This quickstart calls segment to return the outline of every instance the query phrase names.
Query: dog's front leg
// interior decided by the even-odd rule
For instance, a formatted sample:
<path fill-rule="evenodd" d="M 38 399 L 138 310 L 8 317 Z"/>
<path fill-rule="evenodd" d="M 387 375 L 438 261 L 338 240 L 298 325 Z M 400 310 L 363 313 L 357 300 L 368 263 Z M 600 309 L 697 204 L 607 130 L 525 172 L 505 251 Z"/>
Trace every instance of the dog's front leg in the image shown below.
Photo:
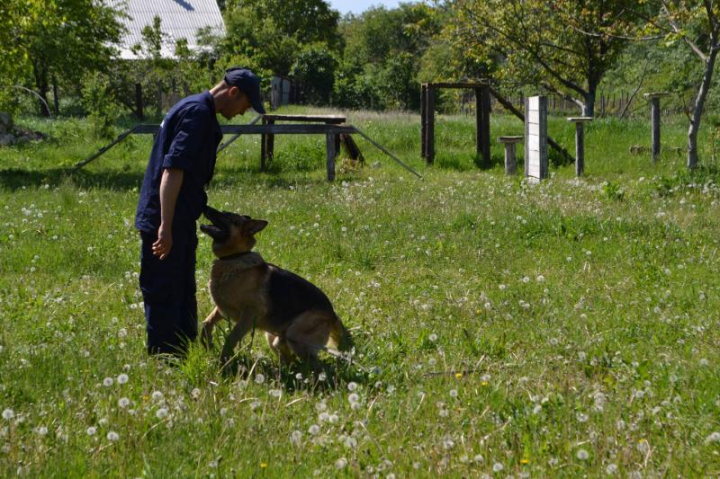
<path fill-rule="evenodd" d="M 253 322 L 252 323 L 253 314 L 247 311 L 242 313 L 242 314 L 227 338 L 222 350 L 221 357 L 221 363 L 224 370 L 227 371 L 231 360 L 234 354 L 235 347 L 251 329 Z"/>
<path fill-rule="evenodd" d="M 212 345 L 212 335 L 214 327 L 217 322 L 222 319 L 222 315 L 216 306 L 213 310 L 202 323 L 201 342 L 206 349 L 210 349 Z"/>

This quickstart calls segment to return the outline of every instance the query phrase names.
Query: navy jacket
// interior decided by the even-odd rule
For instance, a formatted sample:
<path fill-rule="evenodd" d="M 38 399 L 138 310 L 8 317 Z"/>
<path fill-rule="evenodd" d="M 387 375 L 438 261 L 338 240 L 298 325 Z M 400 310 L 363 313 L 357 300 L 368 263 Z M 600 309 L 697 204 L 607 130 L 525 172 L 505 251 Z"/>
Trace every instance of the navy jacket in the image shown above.
<path fill-rule="evenodd" d="M 160 204 L 159 191 L 163 170 L 167 168 L 178 168 L 184 170 L 184 178 L 177 202 L 172 227 L 192 227 L 207 206 L 207 198 L 205 187 L 212 178 L 216 160 L 216 150 L 222 138 L 220 126 L 217 120 L 213 98 L 208 91 L 190 96 L 177 103 L 165 117 L 155 140 L 143 181 L 139 202 L 136 213 L 135 226 L 140 231 L 155 234 L 160 226 Z"/>

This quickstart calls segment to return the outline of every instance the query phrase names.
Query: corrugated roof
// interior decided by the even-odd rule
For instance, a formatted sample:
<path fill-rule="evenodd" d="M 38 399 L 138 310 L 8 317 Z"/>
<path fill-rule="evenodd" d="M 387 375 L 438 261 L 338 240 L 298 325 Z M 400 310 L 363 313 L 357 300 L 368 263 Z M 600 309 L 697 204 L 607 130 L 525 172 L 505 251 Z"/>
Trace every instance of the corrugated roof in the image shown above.
<path fill-rule="evenodd" d="M 216 35 L 225 35 L 225 28 L 221 12 L 215 0 L 108 0 L 115 8 L 126 12 L 130 17 L 122 20 L 128 30 L 119 45 L 121 59 L 135 59 L 139 58 L 130 50 L 133 46 L 143 42 L 142 31 L 147 25 L 152 25 L 155 16 L 159 16 L 161 20 L 161 28 L 164 35 L 162 51 L 162 56 L 166 58 L 174 58 L 175 43 L 182 38 L 187 39 L 189 48 L 195 50 L 199 48 L 197 42 L 197 32 L 199 28 L 211 27 Z"/>

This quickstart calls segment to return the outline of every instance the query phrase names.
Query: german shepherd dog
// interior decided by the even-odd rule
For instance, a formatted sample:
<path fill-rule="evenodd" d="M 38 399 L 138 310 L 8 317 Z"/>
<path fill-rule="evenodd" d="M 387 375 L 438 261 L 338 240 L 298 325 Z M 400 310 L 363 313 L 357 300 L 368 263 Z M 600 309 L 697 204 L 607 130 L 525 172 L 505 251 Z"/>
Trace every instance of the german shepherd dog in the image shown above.
<path fill-rule="evenodd" d="M 208 206 L 203 215 L 213 224 L 200 226 L 201 231 L 213 238 L 212 250 L 216 257 L 210 273 L 209 290 L 216 306 L 203 323 L 201 337 L 204 345 L 210 348 L 214 325 L 224 317 L 235 323 L 222 349 L 221 361 L 225 368 L 233 356 L 235 347 L 249 331 L 255 328 L 263 331 L 270 346 L 283 363 L 288 363 L 297 357 L 310 363 L 316 371 L 319 367 L 318 352 L 325 349 L 329 342 L 342 351 L 349 349 L 352 344 L 350 335 L 335 312 L 329 299 L 318 287 L 297 275 L 267 262 L 257 253 L 251 251 L 256 242 L 255 235 L 267 226 L 269 222 L 228 212 L 222 212 Z"/>

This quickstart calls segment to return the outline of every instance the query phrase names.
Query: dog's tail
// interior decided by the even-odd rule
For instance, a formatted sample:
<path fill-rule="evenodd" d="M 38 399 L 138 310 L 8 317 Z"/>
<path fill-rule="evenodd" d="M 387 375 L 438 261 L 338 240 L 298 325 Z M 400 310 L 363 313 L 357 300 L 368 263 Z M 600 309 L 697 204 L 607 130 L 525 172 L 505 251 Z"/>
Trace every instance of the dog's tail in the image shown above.
<path fill-rule="evenodd" d="M 349 332 L 345 327 L 339 317 L 335 316 L 335 320 L 331 327 L 330 340 L 339 351 L 349 351 L 354 347 L 354 343 L 352 337 Z"/>

